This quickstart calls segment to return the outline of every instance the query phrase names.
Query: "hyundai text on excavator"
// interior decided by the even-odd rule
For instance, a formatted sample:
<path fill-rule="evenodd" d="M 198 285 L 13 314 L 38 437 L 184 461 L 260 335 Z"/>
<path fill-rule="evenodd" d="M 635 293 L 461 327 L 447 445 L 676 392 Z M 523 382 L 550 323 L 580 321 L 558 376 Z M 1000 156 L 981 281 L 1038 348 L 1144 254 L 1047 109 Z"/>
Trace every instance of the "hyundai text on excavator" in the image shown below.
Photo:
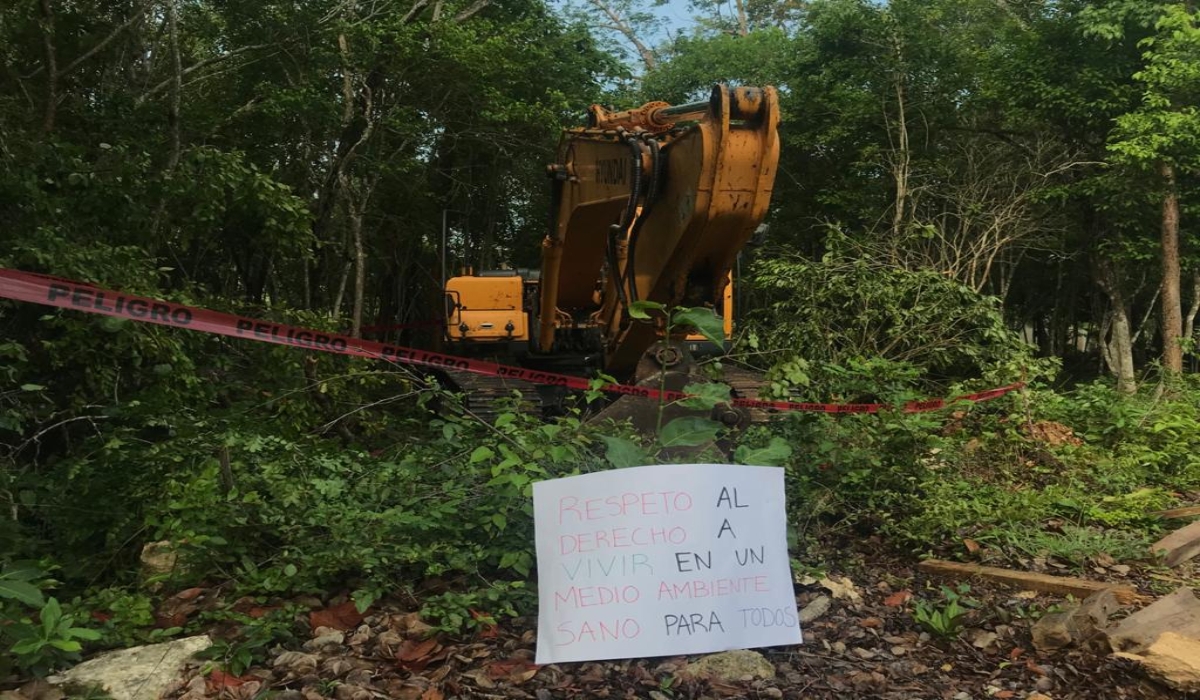
<path fill-rule="evenodd" d="M 658 372 L 670 371 L 672 388 L 681 388 L 690 371 L 689 348 L 698 348 L 697 338 L 664 338 L 664 317 L 650 323 L 630 316 L 635 302 L 654 302 L 665 307 L 708 307 L 723 318 L 726 340 L 732 335 L 732 267 L 767 213 L 779 155 L 777 94 L 773 88 L 715 86 L 708 101 L 673 106 L 656 101 L 628 111 L 609 111 L 598 105 L 590 107 L 588 126 L 564 130 L 555 162 L 547 168 L 552 181 L 552 225 L 542 244 L 541 270 L 497 270 L 453 277 L 446 282 L 446 337 L 453 352 L 509 354 L 523 364 L 578 374 L 600 371 L 622 380 L 659 383 Z"/>

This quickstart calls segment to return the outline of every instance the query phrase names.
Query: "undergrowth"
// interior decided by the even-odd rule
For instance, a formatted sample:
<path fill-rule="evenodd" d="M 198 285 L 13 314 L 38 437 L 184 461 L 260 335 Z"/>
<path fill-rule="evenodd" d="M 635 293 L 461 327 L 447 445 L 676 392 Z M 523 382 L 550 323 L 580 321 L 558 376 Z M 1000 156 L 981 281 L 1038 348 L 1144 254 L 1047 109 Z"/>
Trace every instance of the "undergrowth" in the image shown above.
<path fill-rule="evenodd" d="M 1187 499 L 1200 485 L 1200 387 L 1186 384 L 1167 396 L 1118 394 L 1103 382 L 1060 393 L 1036 386 L 984 404 L 962 403 L 924 414 L 887 411 L 870 415 L 788 414 L 735 435 L 696 416 L 671 420 L 654 439 L 640 438 L 626 426 L 588 423 L 577 413 L 546 422 L 513 399 L 482 419 L 431 378 L 341 358 L 309 357 L 290 349 L 226 345 L 221 340 L 93 319 L 83 322 L 54 315 L 24 317 L 45 348 L 72 348 L 86 365 L 114 344 L 138 360 L 93 373 L 9 342 L 0 349 L 11 360 L 3 370 L 17 390 L 0 395 L 8 451 L 0 494 L 6 514 L 0 533 L 9 566 L 0 578 L 0 619 L 6 651 L 26 673 L 68 663 L 88 644 L 113 646 L 155 641 L 194 630 L 200 621 L 155 630 L 154 605 L 165 593 L 221 583 L 229 595 L 267 602 L 345 591 L 362 610 L 383 598 L 406 601 L 442 631 L 469 631 L 535 609 L 531 490 L 537 480 L 643 463 L 699 459 L 676 450 L 717 441 L 703 459 L 785 465 L 797 567 L 817 567 L 806 546 L 833 528 L 851 536 L 874 535 L 911 551 L 955 555 L 971 539 L 1015 560 L 1044 556 L 1077 568 L 1100 556 L 1136 560 L 1162 525 L 1149 513 Z M 923 369 L 900 360 L 829 360 L 792 357 L 771 372 L 771 394 L 809 400 L 868 401 L 895 405 L 936 394 L 951 395 L 1012 381 L 1016 364 L 981 366 L 974 384 L 932 384 Z M 233 669 L 244 666 L 288 629 L 232 619 L 249 632 L 215 653 Z M 152 543 L 174 556 L 174 567 L 149 578 L 136 572 L 143 546 Z M 703 408 L 727 397 L 711 386 L 701 391 Z M 29 626 L 39 619 L 54 622 L 32 638 Z M 15 560 L 38 561 L 36 568 L 12 568 Z"/>

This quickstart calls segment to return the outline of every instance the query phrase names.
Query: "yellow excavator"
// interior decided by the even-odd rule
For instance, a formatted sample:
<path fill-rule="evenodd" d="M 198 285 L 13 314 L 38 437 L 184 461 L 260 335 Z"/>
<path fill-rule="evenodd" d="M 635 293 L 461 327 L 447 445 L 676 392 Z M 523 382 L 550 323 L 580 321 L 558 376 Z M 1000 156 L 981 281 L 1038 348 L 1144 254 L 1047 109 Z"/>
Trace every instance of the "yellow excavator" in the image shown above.
<path fill-rule="evenodd" d="M 689 351 L 703 349 L 700 336 L 665 338 L 665 315 L 659 314 L 649 322 L 630 316 L 638 301 L 666 307 L 707 307 L 723 318 L 726 341 L 732 336 L 732 271 L 738 256 L 761 224 L 769 204 L 779 156 L 777 95 L 774 88 L 717 86 L 707 101 L 673 106 L 661 101 L 626 111 L 610 111 L 596 104 L 590 108 L 588 126 L 564 130 L 555 162 L 547 168 L 552 181 L 552 226 L 543 242 L 541 270 L 495 270 L 453 277 L 446 282 L 446 336 L 452 352 L 508 354 L 525 364 L 581 374 L 598 370 L 624 381 L 647 381 L 654 372 L 670 369 L 684 381 Z"/>

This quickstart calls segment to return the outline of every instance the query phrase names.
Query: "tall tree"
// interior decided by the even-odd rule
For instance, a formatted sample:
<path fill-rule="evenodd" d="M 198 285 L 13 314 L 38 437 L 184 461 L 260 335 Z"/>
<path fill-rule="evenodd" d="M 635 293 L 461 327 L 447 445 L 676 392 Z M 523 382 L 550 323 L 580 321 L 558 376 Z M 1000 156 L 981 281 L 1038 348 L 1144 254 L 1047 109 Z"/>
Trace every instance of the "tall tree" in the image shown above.
<path fill-rule="evenodd" d="M 1190 3 L 1173 3 L 1163 8 L 1162 16 L 1155 24 L 1155 33 L 1139 42 L 1144 51 L 1145 67 L 1133 76 L 1144 88 L 1140 107 L 1118 118 L 1108 145 L 1117 162 L 1158 174 L 1161 202 L 1161 307 L 1162 367 L 1170 375 L 1178 375 L 1183 369 L 1181 339 L 1184 335 L 1180 272 L 1180 213 L 1178 176 L 1181 172 L 1193 174 L 1200 165 L 1200 109 L 1196 106 L 1200 95 L 1200 21 Z"/>

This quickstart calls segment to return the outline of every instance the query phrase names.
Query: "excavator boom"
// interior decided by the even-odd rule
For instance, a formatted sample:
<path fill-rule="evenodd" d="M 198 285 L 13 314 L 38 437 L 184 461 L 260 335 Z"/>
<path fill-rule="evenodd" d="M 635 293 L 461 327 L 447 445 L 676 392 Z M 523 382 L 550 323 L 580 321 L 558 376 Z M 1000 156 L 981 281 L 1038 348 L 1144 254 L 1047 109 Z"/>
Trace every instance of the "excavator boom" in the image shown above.
<path fill-rule="evenodd" d="M 665 371 L 668 358 L 681 358 L 693 342 L 666 336 L 662 317 L 652 323 L 635 319 L 629 311 L 637 302 L 654 302 L 666 307 L 707 307 L 724 316 L 726 337 L 732 334 L 731 268 L 767 213 L 779 155 L 777 94 L 773 88 L 717 86 L 708 100 L 677 106 L 655 101 L 633 110 L 611 111 L 597 105 L 590 108 L 588 126 L 565 130 L 549 174 L 552 179 L 552 225 L 543 242 L 541 270 L 498 270 L 454 277 L 446 283 L 446 339 L 465 352 L 508 353 L 526 364 L 572 372 L 599 369 L 622 380 L 643 381 L 648 373 L 639 365 L 652 356 Z M 674 364 L 676 379 L 687 374 Z"/>
<path fill-rule="evenodd" d="M 555 225 L 543 243 L 541 288 L 535 351 L 553 354 L 595 333 L 606 371 L 617 376 L 630 372 L 661 332 L 652 325 L 633 322 L 628 313 L 630 303 L 647 300 L 669 306 L 709 306 L 720 309 L 732 265 L 766 214 L 778 160 L 778 104 L 774 88 L 716 87 L 708 101 L 673 107 L 664 103 L 650 103 L 637 110 L 611 112 L 593 106 L 590 126 L 566 131 L 561 142 L 557 162 L 549 169 L 555 180 Z"/>

